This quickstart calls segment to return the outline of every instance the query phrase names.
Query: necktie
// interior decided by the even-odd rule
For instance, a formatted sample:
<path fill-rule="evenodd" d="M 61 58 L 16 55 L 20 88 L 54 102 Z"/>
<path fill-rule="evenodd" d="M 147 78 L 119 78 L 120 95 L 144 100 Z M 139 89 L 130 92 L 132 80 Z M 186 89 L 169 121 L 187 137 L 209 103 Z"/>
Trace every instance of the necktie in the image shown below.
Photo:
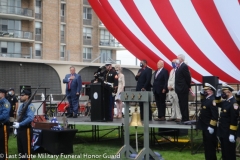
<path fill-rule="evenodd" d="M 71 85 L 72 79 L 70 79 L 68 83 L 68 89 L 70 90 L 71 89 Z M 73 76 L 72 74 L 71 76 Z"/>
<path fill-rule="evenodd" d="M 160 72 L 160 69 L 159 69 L 156 74 L 155 76 L 155 80 Z"/>

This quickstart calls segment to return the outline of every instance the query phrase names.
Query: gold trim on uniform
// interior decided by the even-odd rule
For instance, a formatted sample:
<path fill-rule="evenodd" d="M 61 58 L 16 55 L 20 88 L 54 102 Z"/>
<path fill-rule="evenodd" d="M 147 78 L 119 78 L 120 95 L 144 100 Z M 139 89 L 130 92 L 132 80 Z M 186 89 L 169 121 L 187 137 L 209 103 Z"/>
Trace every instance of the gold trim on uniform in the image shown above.
<path fill-rule="evenodd" d="M 211 120 L 210 123 L 210 125 L 215 126 L 217 125 L 217 121 L 215 120 Z"/>
<path fill-rule="evenodd" d="M 206 109 L 206 106 L 203 106 L 203 109 Z"/>
<path fill-rule="evenodd" d="M 223 112 L 227 112 L 224 108 Z"/>
<path fill-rule="evenodd" d="M 230 130 L 237 130 L 237 126 L 231 125 L 230 126 Z"/>
<path fill-rule="evenodd" d="M 221 103 L 221 99 L 217 100 L 215 100 L 215 103 Z"/>
<path fill-rule="evenodd" d="M 7 109 L 9 106 L 9 105 L 5 103 L 4 105 Z"/>

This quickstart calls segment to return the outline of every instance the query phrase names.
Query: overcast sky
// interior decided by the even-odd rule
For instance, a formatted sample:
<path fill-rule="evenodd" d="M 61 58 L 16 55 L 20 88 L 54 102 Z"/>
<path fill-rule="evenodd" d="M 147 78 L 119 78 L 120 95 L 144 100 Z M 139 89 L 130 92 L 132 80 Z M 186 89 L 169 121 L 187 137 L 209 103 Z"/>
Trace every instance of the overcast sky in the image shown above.
<path fill-rule="evenodd" d="M 135 65 L 139 66 L 140 62 L 141 61 L 137 60 L 137 65 L 136 62 L 136 57 L 131 54 L 128 50 L 124 50 L 120 51 L 117 51 L 117 55 L 116 59 L 119 60 L 121 60 L 121 64 L 124 65 Z"/>

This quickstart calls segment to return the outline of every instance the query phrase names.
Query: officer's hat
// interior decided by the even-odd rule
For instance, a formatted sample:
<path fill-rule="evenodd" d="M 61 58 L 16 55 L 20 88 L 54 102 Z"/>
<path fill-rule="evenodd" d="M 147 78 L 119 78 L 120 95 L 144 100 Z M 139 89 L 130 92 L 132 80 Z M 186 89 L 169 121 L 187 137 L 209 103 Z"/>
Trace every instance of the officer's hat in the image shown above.
<path fill-rule="evenodd" d="M 24 90 L 21 92 L 21 96 L 28 95 L 30 96 L 31 94 L 32 93 L 28 90 Z"/>
<path fill-rule="evenodd" d="M 222 90 L 228 90 L 232 92 L 233 91 L 235 90 L 230 86 L 226 84 L 225 84 L 223 85 L 222 86 Z"/>
<path fill-rule="evenodd" d="M 4 89 L 0 89 L 0 93 L 6 93 L 8 92 Z"/>
<path fill-rule="evenodd" d="M 214 87 L 210 84 L 209 83 L 205 83 L 204 86 L 204 88 L 202 89 L 206 90 L 211 89 L 209 90 L 216 91 L 215 87 Z"/>
<path fill-rule="evenodd" d="M 105 67 L 106 66 L 112 65 L 112 62 L 108 61 L 105 63 Z"/>
<path fill-rule="evenodd" d="M 8 92 L 9 91 L 14 91 L 14 88 L 9 88 Z"/>

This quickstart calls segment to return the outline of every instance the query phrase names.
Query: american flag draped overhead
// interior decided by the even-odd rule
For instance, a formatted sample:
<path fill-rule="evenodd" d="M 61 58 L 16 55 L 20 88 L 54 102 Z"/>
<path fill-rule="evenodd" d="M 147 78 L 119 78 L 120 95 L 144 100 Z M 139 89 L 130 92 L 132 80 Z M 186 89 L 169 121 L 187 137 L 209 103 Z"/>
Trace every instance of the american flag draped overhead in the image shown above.
<path fill-rule="evenodd" d="M 202 76 L 218 76 L 222 82 L 233 83 L 240 83 L 240 6 L 238 0 L 89 0 L 90 4 L 100 19 L 116 39 L 123 44 L 126 49 L 127 49 L 139 59 L 146 59 L 150 67 L 156 70 L 156 64 L 160 58 L 165 62 L 165 67 L 170 69 L 172 59 L 176 58 L 177 54 L 184 54 L 188 63 L 192 77 L 192 82 L 202 82 Z"/>

